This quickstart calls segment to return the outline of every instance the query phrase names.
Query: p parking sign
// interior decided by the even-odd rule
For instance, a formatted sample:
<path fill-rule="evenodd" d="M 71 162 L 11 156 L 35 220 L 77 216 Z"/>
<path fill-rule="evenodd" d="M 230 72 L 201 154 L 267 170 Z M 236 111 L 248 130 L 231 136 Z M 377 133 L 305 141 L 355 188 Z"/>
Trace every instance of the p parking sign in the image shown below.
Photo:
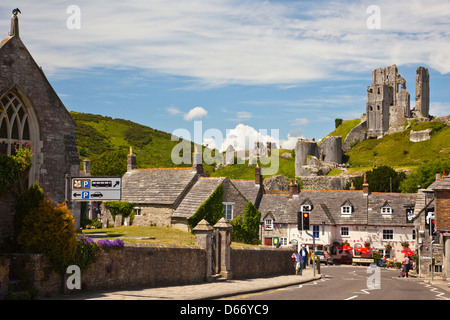
<path fill-rule="evenodd" d="M 71 184 L 70 197 L 71 201 L 108 201 L 121 200 L 121 177 L 71 177 Z"/>

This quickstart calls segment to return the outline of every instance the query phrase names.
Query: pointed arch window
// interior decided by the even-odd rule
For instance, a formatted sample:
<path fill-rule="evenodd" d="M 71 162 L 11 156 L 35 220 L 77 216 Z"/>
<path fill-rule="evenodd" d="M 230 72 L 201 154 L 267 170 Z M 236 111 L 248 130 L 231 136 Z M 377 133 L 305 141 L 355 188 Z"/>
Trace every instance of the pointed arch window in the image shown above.
<path fill-rule="evenodd" d="M 22 101 L 13 92 L 9 92 L 1 97 L 0 102 L 0 153 L 7 154 L 14 154 L 15 150 L 14 145 L 27 143 L 31 145 L 30 136 L 31 138 L 30 131 L 29 116 L 26 108 Z"/>

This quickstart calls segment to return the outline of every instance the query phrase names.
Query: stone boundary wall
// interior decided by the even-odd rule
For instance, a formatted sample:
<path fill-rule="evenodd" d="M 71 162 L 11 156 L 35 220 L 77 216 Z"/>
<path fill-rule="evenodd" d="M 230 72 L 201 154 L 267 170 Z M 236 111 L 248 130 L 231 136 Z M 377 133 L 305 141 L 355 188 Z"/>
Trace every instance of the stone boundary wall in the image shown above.
<path fill-rule="evenodd" d="M 307 190 L 340 190 L 344 189 L 347 183 L 357 177 L 359 175 L 347 175 L 343 176 L 300 176 L 303 185 L 302 189 Z"/>
<path fill-rule="evenodd" d="M 15 254 L 9 259 L 2 259 L 0 265 L 0 300 L 5 297 L 8 287 L 9 278 L 24 279 L 36 290 L 39 298 L 54 297 L 64 293 L 71 294 L 76 294 L 80 292 L 110 290 L 126 290 L 132 288 L 153 287 L 202 283 L 209 281 L 206 277 L 206 250 L 196 246 L 157 245 L 135 244 L 126 243 L 125 247 L 102 252 L 97 259 L 87 270 L 81 272 L 81 290 L 66 290 L 66 278 L 49 270 L 48 260 L 41 254 Z M 293 249 L 264 247 L 231 247 L 231 279 L 241 279 L 290 274 L 294 274 L 294 265 L 290 258 L 293 253 Z M 14 291 L 10 282 L 10 290 Z"/>
<path fill-rule="evenodd" d="M 124 248 L 118 249 L 114 249 L 101 253 L 97 261 L 89 267 L 86 271 L 81 273 L 82 290 L 124 289 L 141 286 L 154 287 L 158 286 L 179 285 L 197 283 L 205 281 L 206 251 L 195 246 L 183 246 L 132 244 L 126 243 Z"/>
<path fill-rule="evenodd" d="M 291 259 L 291 256 L 294 251 L 293 249 L 264 247 L 231 247 L 231 270 L 234 279 L 241 279 L 263 277 L 278 275 L 286 275 L 295 273 L 294 264 Z"/>

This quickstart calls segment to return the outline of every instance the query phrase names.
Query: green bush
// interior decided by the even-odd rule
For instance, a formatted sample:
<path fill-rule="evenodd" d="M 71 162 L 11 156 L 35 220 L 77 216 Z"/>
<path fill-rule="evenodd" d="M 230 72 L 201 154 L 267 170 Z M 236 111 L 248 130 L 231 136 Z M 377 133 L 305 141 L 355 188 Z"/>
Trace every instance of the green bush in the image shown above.
<path fill-rule="evenodd" d="M 233 222 L 233 229 L 232 238 L 234 241 L 238 241 L 243 242 L 249 244 L 259 244 L 259 229 L 261 214 L 249 200 L 244 207 L 244 220 L 240 215 L 236 216 Z"/>
<path fill-rule="evenodd" d="M 131 223 L 134 217 L 134 209 L 133 211 L 134 204 L 132 203 L 121 201 L 106 201 L 108 202 L 104 202 L 104 204 L 105 208 L 109 210 L 114 220 L 115 220 L 116 215 L 122 215 L 123 218 L 130 217 L 130 223 Z"/>
<path fill-rule="evenodd" d="M 40 203 L 44 200 L 44 192 L 36 182 L 35 184 L 21 194 L 16 202 L 16 206 L 15 207 L 16 211 L 13 222 L 14 224 L 14 238 L 17 239 L 21 232 L 24 218 L 31 213 L 34 209 L 38 207 Z"/>
<path fill-rule="evenodd" d="M 22 228 L 17 240 L 19 245 L 23 248 L 25 252 L 42 253 L 49 258 L 52 268 L 59 273 L 64 273 L 67 267 L 72 261 L 75 255 L 77 247 L 75 234 L 75 223 L 72 215 L 66 205 L 62 204 L 54 205 L 52 201 L 48 199 L 44 199 L 39 202 L 39 205 L 28 214 L 23 217 L 23 223 Z"/>

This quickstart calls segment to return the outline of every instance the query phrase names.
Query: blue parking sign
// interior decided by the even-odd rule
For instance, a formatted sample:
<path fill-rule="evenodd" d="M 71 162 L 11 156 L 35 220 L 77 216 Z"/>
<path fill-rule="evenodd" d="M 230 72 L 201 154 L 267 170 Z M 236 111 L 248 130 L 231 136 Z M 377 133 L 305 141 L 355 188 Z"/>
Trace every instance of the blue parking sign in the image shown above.
<path fill-rule="evenodd" d="M 82 194 L 82 199 L 89 199 L 89 191 L 83 191 Z"/>
<path fill-rule="evenodd" d="M 90 180 L 83 180 L 82 183 L 82 188 L 90 188 Z"/>

